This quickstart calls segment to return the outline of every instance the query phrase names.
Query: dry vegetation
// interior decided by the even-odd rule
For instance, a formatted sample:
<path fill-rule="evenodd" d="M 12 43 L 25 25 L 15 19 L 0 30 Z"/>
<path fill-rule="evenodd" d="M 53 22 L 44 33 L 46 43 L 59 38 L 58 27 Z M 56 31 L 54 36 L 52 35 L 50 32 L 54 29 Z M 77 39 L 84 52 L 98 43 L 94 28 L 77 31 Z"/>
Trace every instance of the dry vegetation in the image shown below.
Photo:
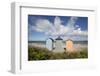
<path fill-rule="evenodd" d="M 51 51 L 49 51 L 49 50 L 45 48 L 35 47 L 28 47 L 28 59 L 29 61 L 34 60 L 49 60 L 62 59 L 71 59 L 84 58 L 88 58 L 88 53 L 87 48 L 83 48 L 81 51 L 69 52 L 55 53 Z"/>

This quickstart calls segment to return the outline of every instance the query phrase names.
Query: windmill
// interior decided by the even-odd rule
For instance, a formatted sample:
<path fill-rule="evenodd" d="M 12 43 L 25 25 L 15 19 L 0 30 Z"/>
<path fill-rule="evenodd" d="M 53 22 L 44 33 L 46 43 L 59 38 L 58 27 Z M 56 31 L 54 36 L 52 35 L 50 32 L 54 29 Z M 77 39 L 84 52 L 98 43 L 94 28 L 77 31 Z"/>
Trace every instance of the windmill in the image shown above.
<path fill-rule="evenodd" d="M 74 29 L 75 22 L 76 22 L 78 18 L 76 17 L 71 17 L 66 25 L 67 26 L 62 25 L 62 20 L 61 22 L 60 17 L 55 17 L 54 22 L 53 26 L 54 24 L 54 29 L 53 27 L 51 32 L 55 33 L 53 35 L 57 37 L 55 40 L 55 41 L 51 39 L 50 38 L 48 43 L 47 41 L 48 47 L 48 49 L 53 50 L 53 52 L 64 52 L 65 51 L 63 45 L 64 45 L 63 41 L 64 40 L 60 37 L 65 36 L 68 34 L 72 33 Z M 66 34 L 63 34 L 63 31 L 64 29 Z M 61 27 L 65 26 L 64 27 L 64 28 Z M 68 43 L 65 44 L 68 45 Z M 55 44 L 55 48 L 54 46 Z M 67 31 L 66 32 L 66 30 L 67 30 Z M 49 44 L 50 43 L 52 44 Z M 52 45 L 53 45 L 53 46 L 52 47 Z M 67 48 L 67 47 L 66 46 L 66 48 Z M 56 49 L 53 49 L 54 48 Z"/>

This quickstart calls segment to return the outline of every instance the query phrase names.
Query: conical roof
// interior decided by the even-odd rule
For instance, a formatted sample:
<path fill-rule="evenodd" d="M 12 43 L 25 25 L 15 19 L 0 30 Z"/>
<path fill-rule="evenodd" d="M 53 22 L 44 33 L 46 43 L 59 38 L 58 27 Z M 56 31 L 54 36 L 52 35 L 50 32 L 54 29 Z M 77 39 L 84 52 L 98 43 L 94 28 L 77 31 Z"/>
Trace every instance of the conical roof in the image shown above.
<path fill-rule="evenodd" d="M 56 37 L 56 40 L 63 40 L 59 35 L 57 39 Z"/>

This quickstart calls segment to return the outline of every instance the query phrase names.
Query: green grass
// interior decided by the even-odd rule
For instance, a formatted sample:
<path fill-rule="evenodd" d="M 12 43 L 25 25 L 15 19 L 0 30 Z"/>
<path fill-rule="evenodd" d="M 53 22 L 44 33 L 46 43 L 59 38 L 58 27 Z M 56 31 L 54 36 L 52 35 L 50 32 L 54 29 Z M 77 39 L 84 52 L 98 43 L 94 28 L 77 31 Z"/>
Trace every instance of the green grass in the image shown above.
<path fill-rule="evenodd" d="M 87 48 L 85 48 L 80 51 L 73 52 L 69 52 L 55 53 L 54 52 L 47 50 L 49 49 L 37 47 L 28 47 L 28 59 L 29 61 L 34 60 L 49 60 L 62 59 L 73 59 L 84 58 L 88 58 L 88 53 Z"/>

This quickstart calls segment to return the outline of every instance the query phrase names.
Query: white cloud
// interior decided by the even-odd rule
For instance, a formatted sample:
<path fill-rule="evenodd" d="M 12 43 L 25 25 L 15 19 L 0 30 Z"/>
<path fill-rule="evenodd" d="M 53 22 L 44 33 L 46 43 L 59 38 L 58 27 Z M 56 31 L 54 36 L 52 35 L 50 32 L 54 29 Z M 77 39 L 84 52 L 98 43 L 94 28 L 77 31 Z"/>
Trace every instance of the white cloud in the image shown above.
<path fill-rule="evenodd" d="M 73 34 L 76 35 L 81 35 L 86 36 L 88 34 L 87 31 L 82 31 L 81 28 L 76 29 L 78 30 L 73 30 Z"/>
<path fill-rule="evenodd" d="M 35 30 L 39 32 L 45 32 L 51 29 L 52 25 L 53 24 L 49 21 L 45 19 L 41 19 L 37 20 L 35 25 L 37 26 L 32 26 L 33 30 Z"/>
<path fill-rule="evenodd" d="M 79 25 L 75 25 L 75 28 L 79 28 Z"/>
<path fill-rule="evenodd" d="M 76 36 L 85 36 L 86 38 L 87 34 L 87 31 L 82 31 L 80 27 L 78 26 L 80 25 L 75 25 L 76 22 L 78 18 L 76 17 L 71 17 L 66 25 L 62 25 L 63 20 L 62 22 L 59 17 L 55 17 L 54 22 L 55 23 L 51 23 L 49 20 L 45 19 L 38 19 L 36 22 L 35 26 L 32 26 L 32 29 L 38 32 L 44 32 L 46 35 L 51 36 L 59 36 L 60 35 L 67 36 L 67 37 L 71 35 L 72 37 L 72 35 L 74 36 L 78 35 Z"/>

